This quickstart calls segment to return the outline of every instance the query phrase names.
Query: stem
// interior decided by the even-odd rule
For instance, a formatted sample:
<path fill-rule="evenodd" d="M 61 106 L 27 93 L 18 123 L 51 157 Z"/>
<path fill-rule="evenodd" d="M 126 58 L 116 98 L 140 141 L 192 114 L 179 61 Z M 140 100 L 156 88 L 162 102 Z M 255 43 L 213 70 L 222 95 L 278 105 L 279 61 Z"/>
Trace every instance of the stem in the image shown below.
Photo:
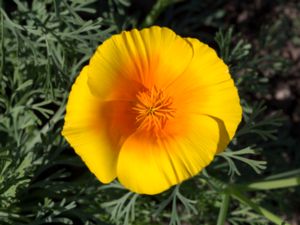
<path fill-rule="evenodd" d="M 269 180 L 282 179 L 289 178 L 295 176 L 296 176 L 300 177 L 300 169 L 294 169 L 296 170 L 292 170 L 284 172 L 277 174 L 271 175 L 265 178 L 265 180 Z"/>
<path fill-rule="evenodd" d="M 218 218 L 217 225 L 224 225 L 225 223 L 225 222 L 227 215 L 227 211 L 228 211 L 230 195 L 228 193 L 224 193 L 222 197 L 222 205 L 219 212 Z"/>
<path fill-rule="evenodd" d="M 246 186 L 247 189 L 252 190 L 268 190 L 275 189 L 286 188 L 300 185 L 300 176 L 296 176 L 294 177 L 283 179 L 273 180 L 267 181 L 263 181 L 251 183 L 247 185 Z"/>
<path fill-rule="evenodd" d="M 286 222 L 281 218 L 264 208 L 257 204 L 253 202 L 249 199 L 243 194 L 236 189 L 232 188 L 230 188 L 230 193 L 232 196 L 233 197 L 243 203 L 249 206 L 254 210 L 265 217 L 267 219 L 277 225 L 283 225 L 281 224 L 289 225 L 291 225 L 290 224 Z"/>
<path fill-rule="evenodd" d="M 149 13 L 146 17 L 142 24 L 142 27 L 147 27 L 153 25 L 153 24 L 158 17 L 164 9 L 170 5 L 171 4 L 177 1 L 175 0 L 158 0 L 153 7 Z"/>
<path fill-rule="evenodd" d="M 0 61 L 0 85 L 2 80 L 2 79 L 4 71 L 5 52 L 4 45 L 4 19 L 2 11 L 0 11 L 0 43 Z M 0 0 L 0 9 L 3 9 L 4 11 L 4 7 L 3 0 Z"/>

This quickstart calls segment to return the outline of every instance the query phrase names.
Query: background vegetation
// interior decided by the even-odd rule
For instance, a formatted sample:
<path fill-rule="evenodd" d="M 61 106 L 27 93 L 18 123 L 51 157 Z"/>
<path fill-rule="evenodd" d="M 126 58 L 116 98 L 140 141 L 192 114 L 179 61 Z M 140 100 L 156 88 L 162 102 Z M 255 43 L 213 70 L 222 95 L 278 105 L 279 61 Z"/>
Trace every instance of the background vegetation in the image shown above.
<path fill-rule="evenodd" d="M 229 224 L 300 224 L 300 154 L 299 149 L 300 133 L 300 3 L 296 0 L 256 0 L 252 1 L 224 0 L 149 0 L 145 1 L 131 0 L 1 0 L 0 23 L 0 224 L 32 225 L 47 224 L 73 224 L 77 225 L 126 224 L 148 225 L 157 224 L 185 225 L 194 224 L 216 225 Z M 213 163 L 199 175 L 157 196 L 138 195 L 127 191 L 117 182 L 103 186 L 90 172 L 62 137 L 60 133 L 62 128 L 65 105 L 71 85 L 82 67 L 86 64 L 98 45 L 112 35 L 126 29 L 147 27 L 153 24 L 170 27 L 180 35 L 198 38 L 213 47 L 228 65 L 239 90 L 244 110 L 243 121 L 235 138 L 225 152 L 216 157 Z"/>

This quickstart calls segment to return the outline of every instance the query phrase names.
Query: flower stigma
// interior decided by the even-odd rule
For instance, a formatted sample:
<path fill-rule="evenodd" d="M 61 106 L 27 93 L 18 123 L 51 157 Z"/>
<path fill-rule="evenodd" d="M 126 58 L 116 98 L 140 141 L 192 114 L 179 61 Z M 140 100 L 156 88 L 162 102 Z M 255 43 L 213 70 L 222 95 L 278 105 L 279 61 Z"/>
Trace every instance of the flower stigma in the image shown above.
<path fill-rule="evenodd" d="M 160 90 L 154 86 L 154 87 L 145 91 L 140 91 L 136 96 L 137 102 L 133 108 L 137 113 L 136 120 L 138 125 L 138 129 L 145 129 L 148 131 L 152 131 L 156 132 L 162 130 L 165 126 L 168 120 L 174 118 L 175 114 L 175 110 L 176 109 L 172 108 L 173 100 L 170 96 L 166 96 L 163 90 Z"/>

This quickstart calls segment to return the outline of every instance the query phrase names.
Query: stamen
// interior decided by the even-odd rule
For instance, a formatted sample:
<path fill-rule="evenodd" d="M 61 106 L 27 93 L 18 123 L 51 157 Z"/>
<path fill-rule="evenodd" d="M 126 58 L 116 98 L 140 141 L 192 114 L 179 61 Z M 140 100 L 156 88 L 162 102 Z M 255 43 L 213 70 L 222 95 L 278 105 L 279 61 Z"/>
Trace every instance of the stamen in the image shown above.
<path fill-rule="evenodd" d="M 163 129 L 166 124 L 168 120 L 174 118 L 175 113 L 175 109 L 171 107 L 173 102 L 172 98 L 165 95 L 163 91 L 159 90 L 155 87 L 150 90 L 139 92 L 136 96 L 138 100 L 136 104 L 133 108 L 137 113 L 136 121 L 139 126 L 139 128 L 144 129 L 157 131 Z"/>

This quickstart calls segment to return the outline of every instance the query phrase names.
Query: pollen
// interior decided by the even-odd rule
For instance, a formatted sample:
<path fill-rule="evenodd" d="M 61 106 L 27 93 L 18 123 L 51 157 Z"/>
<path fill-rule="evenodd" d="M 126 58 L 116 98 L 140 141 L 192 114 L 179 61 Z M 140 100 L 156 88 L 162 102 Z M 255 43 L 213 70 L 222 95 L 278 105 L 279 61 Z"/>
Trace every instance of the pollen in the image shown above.
<path fill-rule="evenodd" d="M 139 129 L 144 129 L 156 132 L 163 129 L 168 121 L 173 118 L 174 118 L 175 114 L 175 110 L 176 109 L 172 108 L 173 100 L 170 96 L 166 96 L 163 90 L 160 90 L 154 86 L 154 87 L 145 91 L 138 92 L 137 96 L 136 94 L 137 101 L 133 109 L 137 113 L 136 120 Z"/>

